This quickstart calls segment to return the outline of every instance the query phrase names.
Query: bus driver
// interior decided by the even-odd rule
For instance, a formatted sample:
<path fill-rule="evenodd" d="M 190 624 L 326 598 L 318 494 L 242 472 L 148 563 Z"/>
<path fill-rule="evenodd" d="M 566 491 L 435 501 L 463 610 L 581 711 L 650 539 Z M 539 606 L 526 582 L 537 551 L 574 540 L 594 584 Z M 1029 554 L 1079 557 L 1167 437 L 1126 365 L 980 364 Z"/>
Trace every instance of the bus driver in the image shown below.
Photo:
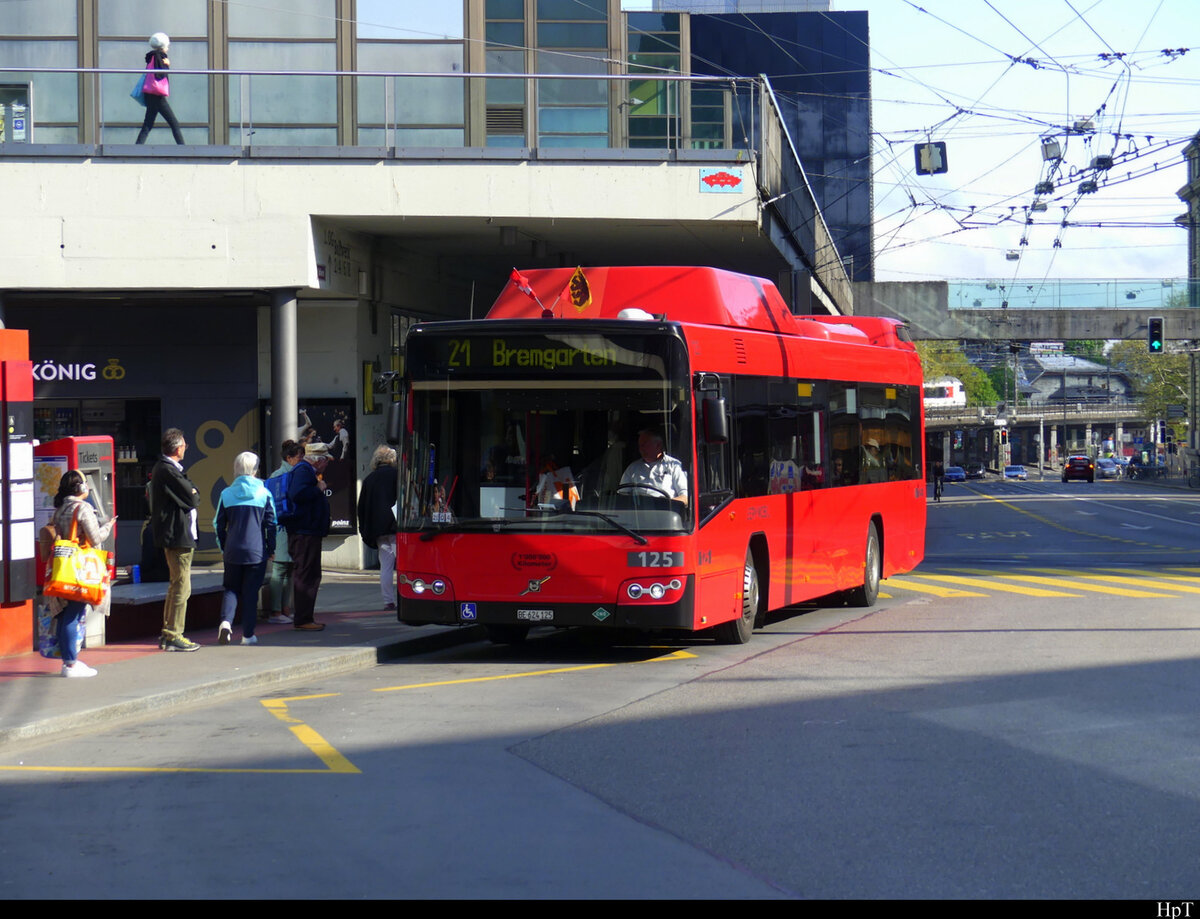
<path fill-rule="evenodd" d="M 633 461 L 626 469 L 621 479 L 621 484 L 648 485 L 674 499 L 687 504 L 687 477 L 679 460 L 664 453 L 664 440 L 658 432 L 647 429 L 639 432 L 638 443 L 640 458 Z M 653 496 L 659 493 L 648 489 L 644 493 Z"/>

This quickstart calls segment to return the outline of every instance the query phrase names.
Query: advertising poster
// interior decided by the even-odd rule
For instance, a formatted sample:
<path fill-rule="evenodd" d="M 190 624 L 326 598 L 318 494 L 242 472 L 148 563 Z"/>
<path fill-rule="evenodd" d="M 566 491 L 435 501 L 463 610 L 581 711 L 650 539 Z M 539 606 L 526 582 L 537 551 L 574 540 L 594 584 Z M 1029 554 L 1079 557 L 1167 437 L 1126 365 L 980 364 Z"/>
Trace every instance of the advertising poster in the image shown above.
<path fill-rule="evenodd" d="M 352 534 L 356 532 L 357 446 L 353 424 L 356 417 L 356 405 L 354 399 L 322 398 L 307 399 L 301 396 L 293 438 L 305 445 L 305 460 L 312 465 L 317 474 L 319 486 L 323 487 L 330 505 L 331 519 L 330 534 Z M 263 411 L 264 426 L 262 442 L 270 445 L 270 411 Z M 263 453 L 274 456 L 273 445 Z M 263 469 L 260 474 L 269 474 L 273 469 Z"/>

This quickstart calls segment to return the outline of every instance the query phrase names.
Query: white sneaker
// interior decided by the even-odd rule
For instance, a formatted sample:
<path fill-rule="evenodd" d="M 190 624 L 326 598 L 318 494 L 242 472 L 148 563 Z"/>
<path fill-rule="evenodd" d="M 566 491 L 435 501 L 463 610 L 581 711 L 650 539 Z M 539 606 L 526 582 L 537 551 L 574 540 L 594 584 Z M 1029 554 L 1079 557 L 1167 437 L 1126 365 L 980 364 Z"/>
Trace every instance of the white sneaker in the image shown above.
<path fill-rule="evenodd" d="M 251 636 L 249 637 L 244 637 L 240 640 L 242 645 L 254 645 L 258 644 L 258 636 Z"/>
<path fill-rule="evenodd" d="M 232 632 L 231 623 L 222 620 L 219 627 L 218 644 L 223 645 L 227 645 L 231 642 L 232 636 Z"/>
<path fill-rule="evenodd" d="M 273 624 L 293 624 L 293 618 L 281 613 L 275 613 L 268 618 L 268 623 Z"/>
<path fill-rule="evenodd" d="M 62 676 L 66 678 L 79 678 L 92 677 L 97 675 L 97 670 L 89 667 L 81 661 L 77 660 L 72 664 L 63 664 L 62 669 Z"/>

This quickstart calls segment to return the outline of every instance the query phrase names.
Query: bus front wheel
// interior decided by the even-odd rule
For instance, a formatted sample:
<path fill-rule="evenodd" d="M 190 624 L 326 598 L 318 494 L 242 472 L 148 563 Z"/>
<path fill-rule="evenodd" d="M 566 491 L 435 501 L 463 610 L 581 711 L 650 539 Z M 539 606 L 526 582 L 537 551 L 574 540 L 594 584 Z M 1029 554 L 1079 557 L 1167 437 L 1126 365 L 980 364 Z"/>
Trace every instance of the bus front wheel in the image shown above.
<path fill-rule="evenodd" d="M 851 590 L 848 597 L 850 605 L 858 607 L 873 607 L 877 600 L 882 576 L 882 556 L 877 526 L 873 521 L 869 526 L 864 562 L 864 582 L 862 586 Z"/>
<path fill-rule="evenodd" d="M 761 611 L 762 598 L 759 578 L 752 553 L 748 549 L 744 567 L 742 601 L 742 615 L 738 619 L 715 626 L 714 632 L 717 642 L 723 644 L 743 644 L 749 641 Z"/>

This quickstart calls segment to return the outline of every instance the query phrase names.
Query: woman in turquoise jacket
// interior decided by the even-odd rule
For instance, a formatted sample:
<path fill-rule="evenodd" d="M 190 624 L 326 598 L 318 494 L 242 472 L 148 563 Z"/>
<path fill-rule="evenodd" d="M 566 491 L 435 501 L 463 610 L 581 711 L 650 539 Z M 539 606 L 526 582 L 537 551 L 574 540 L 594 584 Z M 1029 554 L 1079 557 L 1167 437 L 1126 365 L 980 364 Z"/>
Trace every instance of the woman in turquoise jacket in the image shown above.
<path fill-rule="evenodd" d="M 253 452 L 242 452 L 234 460 L 235 481 L 222 492 L 218 502 L 214 526 L 224 560 L 222 619 L 217 642 L 225 646 L 232 640 L 232 625 L 237 609 L 241 607 L 243 632 L 242 645 L 258 644 L 255 632 L 258 593 L 261 588 L 268 562 L 274 553 L 276 533 L 276 518 L 273 499 L 261 480 L 256 477 L 260 459 Z"/>

